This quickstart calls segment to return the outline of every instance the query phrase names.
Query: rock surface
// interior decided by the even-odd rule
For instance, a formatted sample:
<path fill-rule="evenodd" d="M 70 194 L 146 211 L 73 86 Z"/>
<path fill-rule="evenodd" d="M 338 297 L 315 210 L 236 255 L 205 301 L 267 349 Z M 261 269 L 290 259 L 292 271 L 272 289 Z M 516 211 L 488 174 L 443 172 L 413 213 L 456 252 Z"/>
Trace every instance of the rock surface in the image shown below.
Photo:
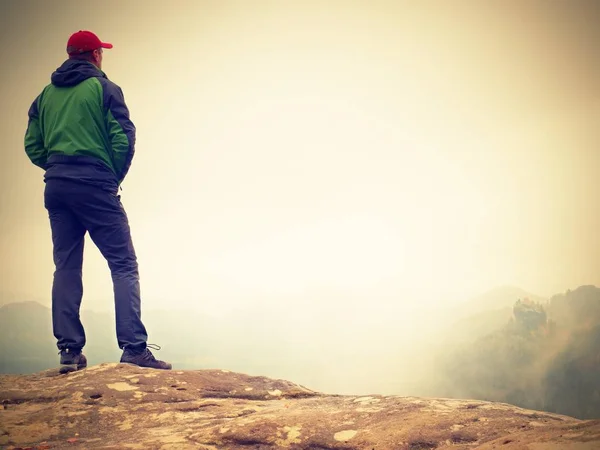
<path fill-rule="evenodd" d="M 323 394 L 289 382 L 219 370 L 161 371 L 122 364 L 103 364 L 61 376 L 53 369 L 32 375 L 0 375 L 0 447 L 4 449 L 264 449 L 286 448 L 297 449 L 396 449 L 419 450 L 443 448 L 461 449 L 600 450 L 600 420 L 584 421 L 564 416 L 522 409 L 506 404 L 477 401 L 386 396 L 344 396 Z"/>

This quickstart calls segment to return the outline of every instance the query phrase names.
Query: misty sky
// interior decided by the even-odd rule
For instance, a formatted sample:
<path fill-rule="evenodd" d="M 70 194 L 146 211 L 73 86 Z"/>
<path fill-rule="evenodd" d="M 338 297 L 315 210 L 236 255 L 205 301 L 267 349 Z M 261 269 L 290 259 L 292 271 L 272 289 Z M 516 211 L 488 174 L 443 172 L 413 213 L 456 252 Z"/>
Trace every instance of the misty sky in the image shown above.
<path fill-rule="evenodd" d="M 88 28 L 115 47 L 104 52 L 103 69 L 123 90 L 138 133 L 135 158 L 122 192 L 140 264 L 144 308 L 190 306 L 217 312 L 253 302 L 309 297 L 327 300 L 329 292 L 403 301 L 442 302 L 468 298 L 499 285 L 517 285 L 540 295 L 549 295 L 585 284 L 600 284 L 600 181 L 600 2 L 591 1 L 251 1 L 38 2 L 1 0 L 0 13 L 1 98 L 0 145 L 3 157 L 0 167 L 0 295 L 13 300 L 36 300 L 49 305 L 53 268 L 49 222 L 43 203 L 43 172 L 31 164 L 23 149 L 28 107 L 66 57 L 66 40 L 75 31 Z M 88 237 L 84 267 L 85 308 L 112 309 L 112 286 L 107 265 Z"/>

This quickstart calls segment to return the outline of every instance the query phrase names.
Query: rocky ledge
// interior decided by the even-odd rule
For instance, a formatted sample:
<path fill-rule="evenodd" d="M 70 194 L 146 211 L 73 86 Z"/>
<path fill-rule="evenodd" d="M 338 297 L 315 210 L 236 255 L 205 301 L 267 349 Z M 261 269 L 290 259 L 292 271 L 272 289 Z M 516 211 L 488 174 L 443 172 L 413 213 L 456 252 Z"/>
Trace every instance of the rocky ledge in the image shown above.
<path fill-rule="evenodd" d="M 458 449 L 583 450 L 600 449 L 600 420 L 584 421 L 565 416 L 523 409 L 506 404 L 466 400 L 370 395 L 366 396 L 327 395 L 287 381 L 244 375 L 223 370 L 161 371 L 122 364 L 103 364 L 61 376 L 52 369 L 32 375 L 0 375 L 0 446 L 4 449 L 215 449 L 399 449 L 416 450 L 446 448 Z"/>

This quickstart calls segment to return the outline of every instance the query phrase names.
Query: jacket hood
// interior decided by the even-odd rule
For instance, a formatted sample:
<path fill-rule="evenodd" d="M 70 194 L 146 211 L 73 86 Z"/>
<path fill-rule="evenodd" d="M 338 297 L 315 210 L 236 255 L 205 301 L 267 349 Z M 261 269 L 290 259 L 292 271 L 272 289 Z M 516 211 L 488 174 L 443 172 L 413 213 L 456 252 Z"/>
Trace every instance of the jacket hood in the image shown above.
<path fill-rule="evenodd" d="M 96 77 L 100 77 L 107 78 L 106 74 L 90 62 L 81 60 L 74 60 L 68 59 L 51 75 L 51 80 L 52 84 L 58 87 L 67 87 L 76 85 L 84 81 L 89 78 Z"/>

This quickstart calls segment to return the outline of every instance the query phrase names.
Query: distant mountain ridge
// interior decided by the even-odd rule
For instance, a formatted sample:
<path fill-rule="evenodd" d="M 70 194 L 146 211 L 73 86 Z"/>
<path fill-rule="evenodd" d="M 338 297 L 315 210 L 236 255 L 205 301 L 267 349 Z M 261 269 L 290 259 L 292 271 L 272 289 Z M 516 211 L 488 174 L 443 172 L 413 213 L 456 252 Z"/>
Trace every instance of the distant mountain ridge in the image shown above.
<path fill-rule="evenodd" d="M 324 328 L 328 322 L 327 317 L 316 317 L 301 311 L 281 319 L 278 323 L 270 323 L 257 328 L 255 324 L 247 323 L 248 314 L 255 312 L 261 306 L 249 305 L 247 310 L 241 310 L 220 318 L 210 317 L 194 311 L 176 310 L 144 310 L 144 320 L 150 333 L 149 340 L 162 346 L 161 357 L 174 359 L 179 367 L 192 369 L 205 367 L 228 358 L 232 364 L 232 370 L 246 370 L 240 364 L 253 364 L 252 348 L 264 352 L 267 348 L 276 353 L 281 353 L 277 346 L 285 343 L 272 343 L 269 335 L 277 335 L 300 326 L 313 336 L 322 335 L 322 340 L 330 341 L 335 345 L 334 336 Z M 56 364 L 56 348 L 51 326 L 51 309 L 34 301 L 7 303 L 0 308 L 0 373 L 21 372 L 32 372 L 46 369 Z M 434 319 L 423 324 L 423 339 L 433 338 L 436 334 L 450 332 L 460 341 L 475 339 L 482 334 L 501 327 L 510 316 L 512 306 L 518 298 L 543 299 L 520 288 L 511 286 L 504 286 L 493 289 L 454 307 L 440 317 L 444 321 L 439 323 Z M 88 358 L 96 363 L 116 361 L 121 356 L 116 344 L 114 313 L 98 312 L 83 309 L 81 313 L 87 337 L 86 351 Z M 359 326 L 361 322 L 351 318 L 347 311 L 342 319 L 351 327 Z M 320 314 L 330 315 L 337 312 L 333 309 L 321 308 Z M 211 357 L 217 347 L 219 358 Z M 339 342 L 347 341 L 347 337 L 340 336 Z M 292 345 L 292 341 L 287 338 L 286 346 Z M 249 351 L 238 354 L 245 346 Z M 27 356 L 19 350 L 27 349 Z M 387 314 L 384 307 L 380 314 Z M 398 335 L 405 339 L 411 336 Z M 355 298 L 355 305 L 361 305 Z M 301 318 L 293 317 L 299 313 Z"/>
<path fill-rule="evenodd" d="M 560 413 L 584 419 L 600 418 L 600 290 L 597 286 L 587 285 L 553 296 L 546 303 L 521 301 L 514 305 L 511 315 L 500 328 L 491 328 L 481 335 L 450 344 L 446 340 L 438 356 L 437 365 L 439 369 L 437 383 L 442 389 L 437 395 L 505 402 L 522 407 Z"/>
<path fill-rule="evenodd" d="M 367 302 L 360 298 L 345 299 L 334 292 L 333 304 L 319 301 L 330 297 L 293 298 L 285 302 L 264 304 L 251 302 L 223 316 L 215 317 L 194 311 L 176 310 L 144 310 L 143 317 L 150 334 L 149 341 L 162 347 L 156 356 L 171 362 L 178 369 L 225 369 L 249 374 L 289 379 L 332 393 L 368 392 L 395 395 L 437 395 L 430 380 L 437 372 L 435 357 L 441 345 L 447 352 L 463 344 L 470 345 L 485 335 L 503 328 L 512 316 L 512 306 L 518 298 L 541 298 L 518 288 L 497 288 L 465 302 L 458 307 L 445 312 L 443 307 L 432 311 L 406 298 L 388 298 Z M 35 302 L 21 302 L 0 306 L 0 373 L 31 373 L 54 367 L 58 364 L 57 348 L 52 334 L 50 309 Z M 86 353 L 90 364 L 119 361 L 121 352 L 117 346 L 113 312 L 81 311 L 87 337 Z"/>
<path fill-rule="evenodd" d="M 507 308 L 511 308 L 518 299 L 528 298 L 533 301 L 545 304 L 549 301 L 547 298 L 529 292 L 519 287 L 509 285 L 505 285 L 492 289 L 465 302 L 458 305 L 457 312 L 459 315 L 464 314 L 472 315 L 486 311 Z"/>

